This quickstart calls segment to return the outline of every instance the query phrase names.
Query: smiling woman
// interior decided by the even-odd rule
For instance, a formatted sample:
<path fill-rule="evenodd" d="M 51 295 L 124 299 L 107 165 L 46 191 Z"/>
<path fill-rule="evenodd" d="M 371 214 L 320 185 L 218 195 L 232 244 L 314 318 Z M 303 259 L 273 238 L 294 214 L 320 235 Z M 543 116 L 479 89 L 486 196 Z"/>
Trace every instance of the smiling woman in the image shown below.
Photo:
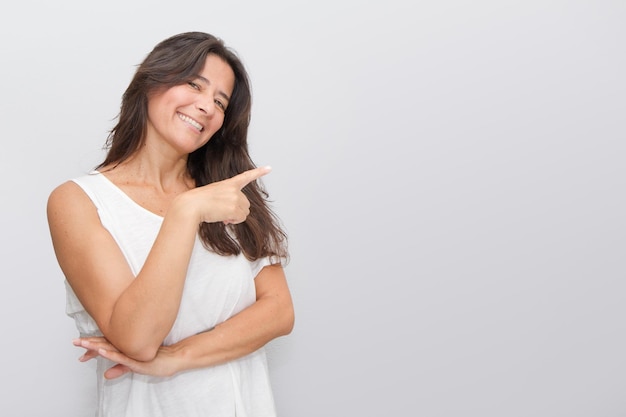
<path fill-rule="evenodd" d="M 56 256 L 67 281 L 67 313 L 75 319 L 80 336 L 73 344 L 86 349 L 82 361 L 97 359 L 98 390 L 97 416 L 273 416 L 275 411 L 263 345 L 292 331 L 294 316 L 292 304 L 283 269 L 288 256 L 285 234 L 266 201 L 268 195 L 257 180 L 270 171 L 269 167 L 256 168 L 248 154 L 247 133 L 251 106 L 250 89 L 246 71 L 234 52 L 212 35 L 195 32 L 173 36 L 158 44 L 139 67 L 123 97 L 118 123 L 109 134 L 107 156 L 94 172 L 57 186 L 48 199 L 48 220 Z"/>
<path fill-rule="evenodd" d="M 172 147 L 177 152 L 190 153 L 204 145 L 222 125 L 230 96 L 234 87 L 234 81 L 235 77 L 232 69 L 222 58 L 214 54 L 209 54 L 206 59 L 204 67 L 194 80 L 185 84 L 174 86 L 152 96 L 148 104 L 147 134 L 146 139 L 151 141 L 156 146 Z M 167 139 L 172 138 L 172 143 Z"/>

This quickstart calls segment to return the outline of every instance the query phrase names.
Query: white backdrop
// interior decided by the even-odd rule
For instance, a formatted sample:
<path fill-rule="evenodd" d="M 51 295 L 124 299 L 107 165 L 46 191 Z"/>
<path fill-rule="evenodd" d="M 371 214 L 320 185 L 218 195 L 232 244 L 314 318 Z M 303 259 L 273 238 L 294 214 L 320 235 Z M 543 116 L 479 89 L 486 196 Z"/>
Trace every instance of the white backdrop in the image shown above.
<path fill-rule="evenodd" d="M 287 270 L 298 316 L 293 334 L 270 343 L 270 366 L 281 417 L 478 416 L 606 417 L 626 415 L 625 191 L 626 167 L 626 3 L 621 0 L 548 0 L 334 1 L 106 1 L 23 1 L 0 5 L 1 80 L 0 87 L 2 212 L 0 218 L 3 260 L 0 266 L 0 315 L 2 334 L 0 414 L 7 416 L 91 416 L 94 384 L 91 365 L 77 362 L 81 352 L 71 345 L 75 326 L 64 314 L 65 288 L 52 251 L 45 216 L 46 198 L 53 187 L 94 167 L 104 157 L 101 148 L 118 110 L 120 98 L 136 66 L 157 42 L 180 31 L 201 30 L 220 36 L 241 55 L 252 77 L 254 100 L 250 145 L 258 165 L 271 164 L 275 169 L 264 181 L 291 238 L 292 261 Z"/>

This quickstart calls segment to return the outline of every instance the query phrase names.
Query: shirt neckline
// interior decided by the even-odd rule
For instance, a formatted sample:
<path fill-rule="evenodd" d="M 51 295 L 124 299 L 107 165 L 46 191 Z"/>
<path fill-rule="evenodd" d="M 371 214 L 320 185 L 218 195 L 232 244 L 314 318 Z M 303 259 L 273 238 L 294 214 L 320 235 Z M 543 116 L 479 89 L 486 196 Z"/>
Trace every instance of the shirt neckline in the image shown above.
<path fill-rule="evenodd" d="M 98 175 L 115 190 L 120 194 L 128 201 L 133 205 L 139 209 L 160 220 L 163 221 L 164 217 L 144 207 L 138 203 L 134 200 L 118 186 L 101 172 L 97 170 L 93 170 L 91 174 Z"/>

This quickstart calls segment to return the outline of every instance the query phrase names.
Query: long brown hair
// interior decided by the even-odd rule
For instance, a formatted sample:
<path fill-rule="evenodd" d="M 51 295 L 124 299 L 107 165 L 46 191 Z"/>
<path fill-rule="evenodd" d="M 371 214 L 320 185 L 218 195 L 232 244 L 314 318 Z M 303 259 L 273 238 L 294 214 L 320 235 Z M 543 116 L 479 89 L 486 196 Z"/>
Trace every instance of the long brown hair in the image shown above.
<path fill-rule="evenodd" d="M 145 141 L 149 94 L 191 81 L 200 73 L 209 54 L 214 54 L 229 64 L 235 75 L 234 89 L 225 114 L 223 125 L 205 145 L 188 155 L 187 168 L 197 187 L 228 178 L 255 167 L 248 152 L 247 135 L 251 111 L 251 92 L 249 78 L 242 63 L 233 50 L 226 46 L 222 40 L 210 34 L 199 32 L 188 32 L 172 36 L 156 45 L 139 66 L 123 96 L 117 123 L 108 136 L 105 146 L 108 150 L 105 160 L 97 168 L 118 164 L 128 159 L 138 151 Z M 250 213 L 245 222 L 235 225 L 226 226 L 222 223 L 202 223 L 199 227 L 199 235 L 205 247 L 222 255 L 235 255 L 243 253 L 250 261 L 268 256 L 275 262 L 286 263 L 288 258 L 287 235 L 281 227 L 279 220 L 268 204 L 268 194 L 256 180 L 242 190 L 250 202 Z"/>

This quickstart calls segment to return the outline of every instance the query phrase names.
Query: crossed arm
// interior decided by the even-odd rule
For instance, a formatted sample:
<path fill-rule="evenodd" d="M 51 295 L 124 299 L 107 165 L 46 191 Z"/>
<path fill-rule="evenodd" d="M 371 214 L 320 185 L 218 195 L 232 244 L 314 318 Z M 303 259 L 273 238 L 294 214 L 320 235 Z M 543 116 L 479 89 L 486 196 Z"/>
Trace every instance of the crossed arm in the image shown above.
<path fill-rule="evenodd" d="M 212 330 L 192 336 L 172 345 L 159 347 L 154 358 L 148 361 L 140 361 L 129 357 L 120 351 L 103 337 L 91 337 L 74 340 L 74 345 L 88 349 L 80 359 L 86 361 L 100 355 L 118 364 L 105 372 L 105 377 L 110 379 L 118 377 L 129 371 L 156 376 L 170 376 L 182 371 L 220 364 L 246 355 L 258 349 L 275 338 L 290 333 L 293 327 L 294 319 L 293 309 L 283 270 L 278 264 L 263 268 L 255 280 L 257 291 L 257 301 L 253 304 L 228 320 L 218 325 Z"/>
<path fill-rule="evenodd" d="M 195 189 L 179 197 L 172 202 L 153 246 L 142 269 L 135 277 L 111 235 L 102 227 L 95 208 L 83 191 L 75 183 L 66 183 L 55 189 L 48 200 L 48 217 L 53 244 L 59 264 L 71 286 L 88 313 L 94 318 L 104 337 L 79 339 L 73 343 L 88 349 L 82 360 L 101 355 L 120 364 L 107 372 L 107 377 L 114 377 L 130 371 L 159 375 L 169 375 L 183 370 L 214 365 L 248 354 L 275 338 L 289 333 L 293 326 L 293 307 L 283 270 L 279 265 L 266 266 L 255 279 L 257 299 L 254 304 L 212 330 L 186 339 L 165 348 L 162 343 L 172 326 L 177 315 L 188 265 L 199 221 L 243 222 L 248 215 L 249 204 L 241 192 L 244 185 L 268 172 L 258 168 L 224 181 Z"/>

